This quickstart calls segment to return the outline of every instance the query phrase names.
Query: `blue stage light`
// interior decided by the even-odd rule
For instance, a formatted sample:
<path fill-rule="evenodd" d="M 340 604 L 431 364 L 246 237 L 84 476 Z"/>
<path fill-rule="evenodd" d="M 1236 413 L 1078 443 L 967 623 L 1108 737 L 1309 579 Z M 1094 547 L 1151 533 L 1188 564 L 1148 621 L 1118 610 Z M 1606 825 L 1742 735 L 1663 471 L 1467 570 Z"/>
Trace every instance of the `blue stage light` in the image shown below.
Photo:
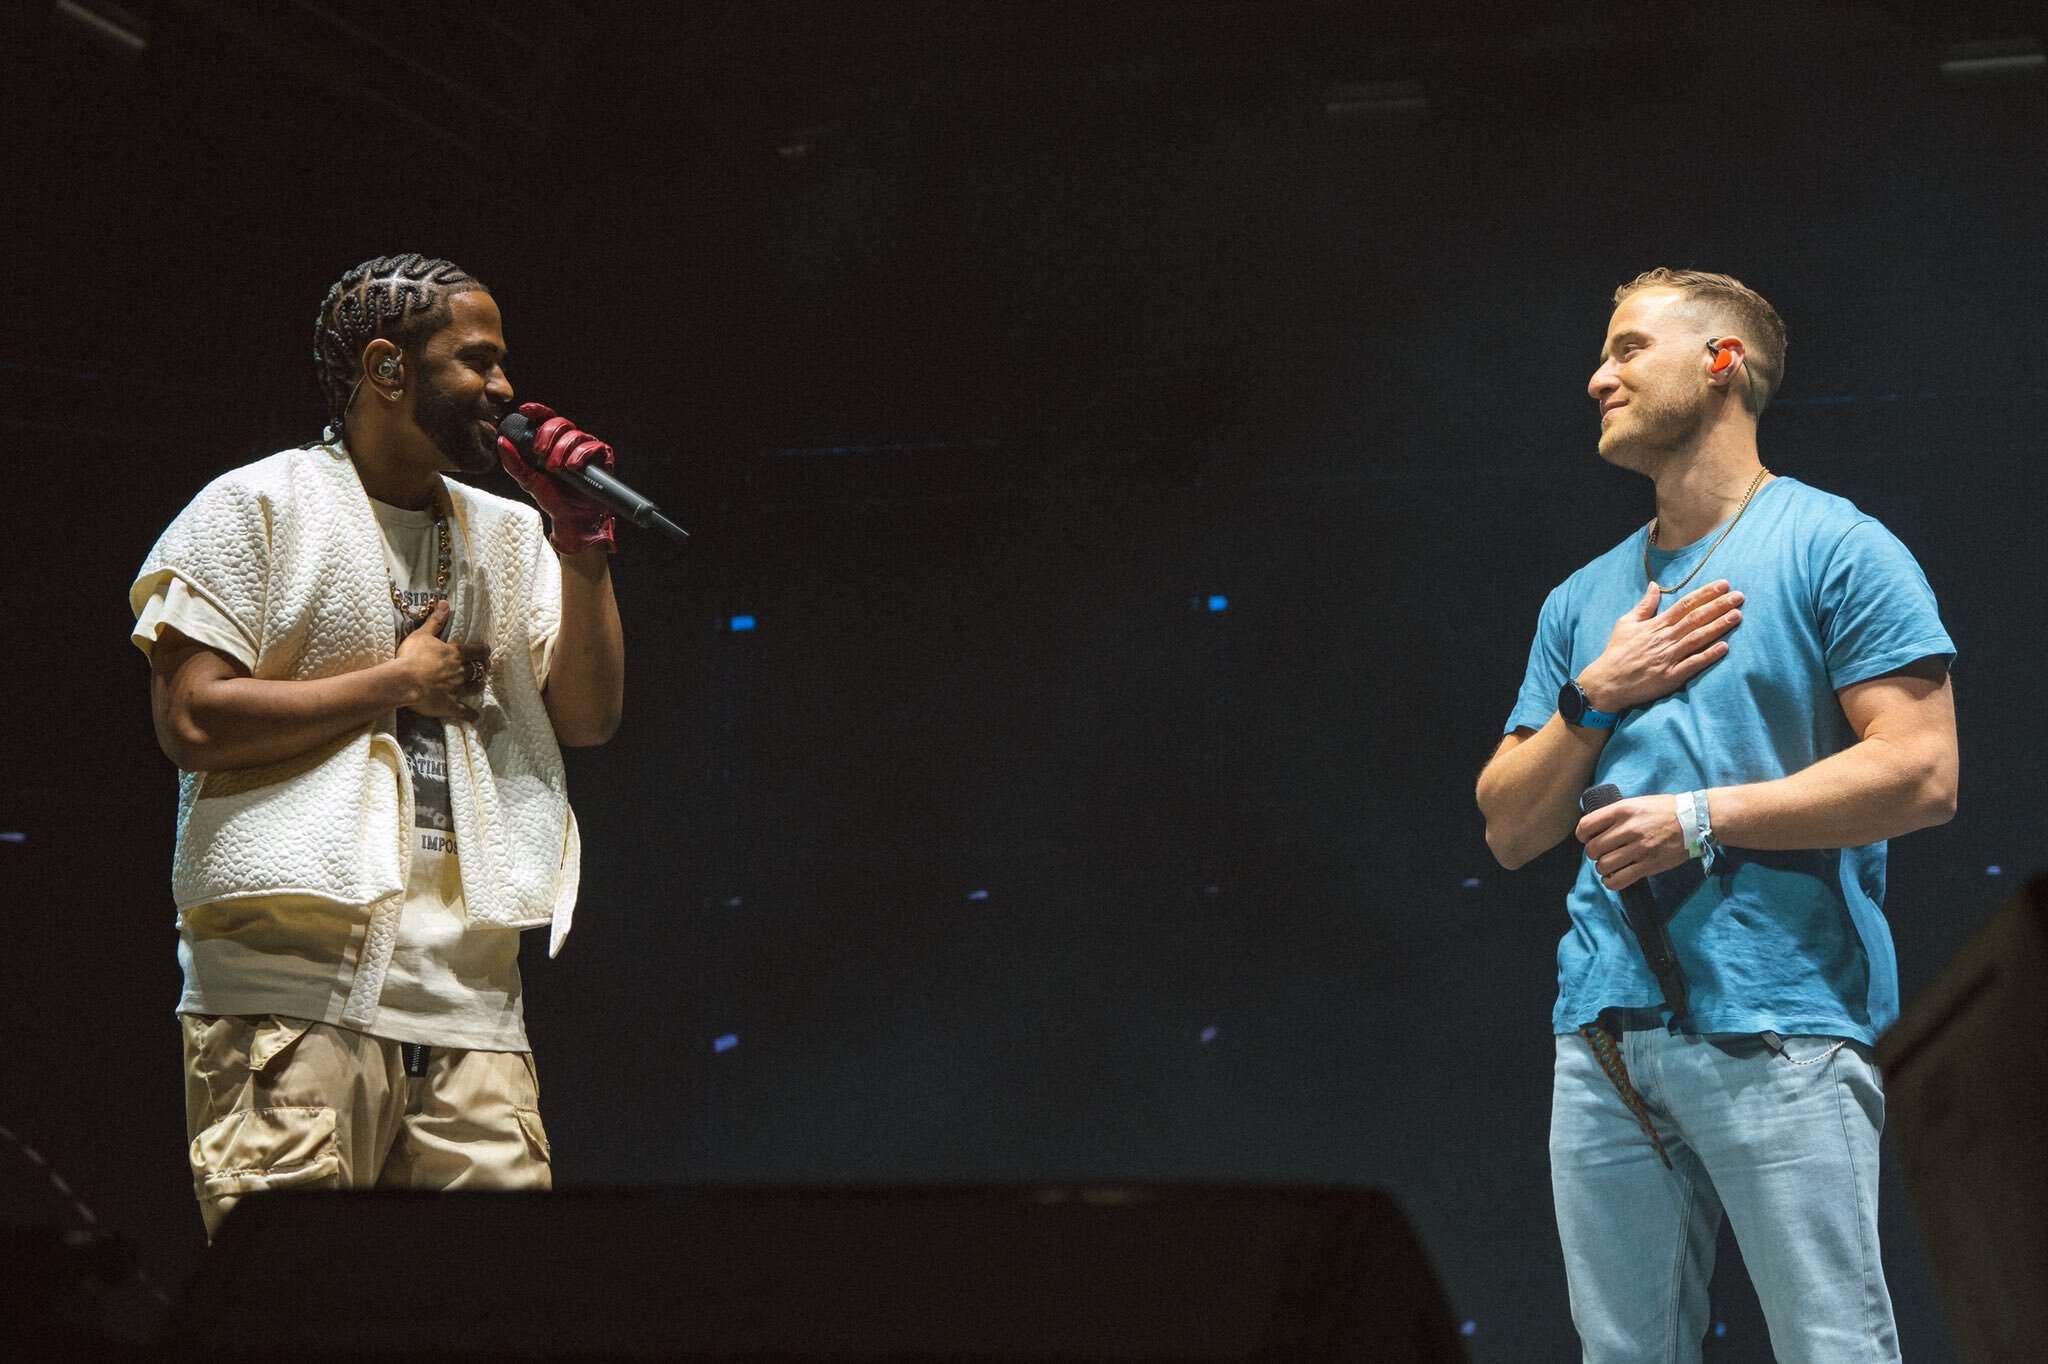
<path fill-rule="evenodd" d="M 730 617 L 726 623 L 729 630 L 736 633 L 750 631 L 756 628 L 756 618 L 752 615 L 735 615 Z"/>
<path fill-rule="evenodd" d="M 1995 877 L 2002 875 L 2002 866 L 1998 864 L 1992 864 L 1986 868 L 1986 875 Z M 14 836 L 17 840 L 20 836 Z"/>
<path fill-rule="evenodd" d="M 724 1034 L 714 1040 L 713 1047 L 715 1053 L 724 1053 L 737 1047 L 739 1040 L 737 1034 Z"/>
<path fill-rule="evenodd" d="M 1213 594 L 1208 597 L 1206 601 L 1207 610 L 1213 613 L 1223 612 L 1229 607 L 1228 598 L 1220 594 Z"/>
<path fill-rule="evenodd" d="M 1469 1337 L 1476 1335 L 1477 1326 L 1476 1321 L 1468 1319 L 1461 1324 L 1460 1330 L 1460 1334 L 1464 1336 Z"/>
<path fill-rule="evenodd" d="M 978 889 L 968 894 L 967 899 L 971 902 L 984 902 L 989 900 L 990 896 L 988 891 L 984 889 Z"/>
<path fill-rule="evenodd" d="M 1480 877 L 1466 877 L 1462 882 L 1463 888 L 1470 889 L 1480 888 L 1482 884 Z"/>
<path fill-rule="evenodd" d="M 0 843 L 24 843 L 28 840 L 26 833 L 21 831 L 0 831 Z"/>
<path fill-rule="evenodd" d="M 1724 1338 L 1728 1333 L 1728 1328 L 1726 1322 L 1718 1322 L 1714 1324 L 1713 1333 L 1717 1338 Z"/>
<path fill-rule="evenodd" d="M 1219 1029 L 1214 1026 L 1204 1027 L 1199 1035 L 1200 1042 L 1205 1045 L 1214 1040 L 1219 1034 Z"/>

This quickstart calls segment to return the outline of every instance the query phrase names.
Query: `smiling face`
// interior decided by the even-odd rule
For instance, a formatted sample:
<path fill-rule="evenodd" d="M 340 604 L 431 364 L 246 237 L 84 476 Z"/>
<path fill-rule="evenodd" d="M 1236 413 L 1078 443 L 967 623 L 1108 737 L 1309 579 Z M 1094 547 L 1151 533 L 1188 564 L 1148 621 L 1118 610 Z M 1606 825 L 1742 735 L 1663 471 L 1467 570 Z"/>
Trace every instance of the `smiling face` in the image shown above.
<path fill-rule="evenodd" d="M 1701 436 L 1711 415 L 1708 365 L 1713 357 L 1706 343 L 1713 333 L 1697 305 L 1676 290 L 1646 289 L 1629 295 L 1612 314 L 1600 365 L 1589 382 L 1588 391 L 1600 408 L 1599 454 L 1618 467 L 1648 473 Z"/>
<path fill-rule="evenodd" d="M 498 464 L 496 421 L 511 409 L 513 390 L 502 368 L 507 355 L 499 312 L 490 294 L 474 290 L 453 295 L 448 301 L 451 321 L 428 338 L 420 356 L 421 380 L 412 409 L 413 423 L 457 470 L 478 474 Z"/>

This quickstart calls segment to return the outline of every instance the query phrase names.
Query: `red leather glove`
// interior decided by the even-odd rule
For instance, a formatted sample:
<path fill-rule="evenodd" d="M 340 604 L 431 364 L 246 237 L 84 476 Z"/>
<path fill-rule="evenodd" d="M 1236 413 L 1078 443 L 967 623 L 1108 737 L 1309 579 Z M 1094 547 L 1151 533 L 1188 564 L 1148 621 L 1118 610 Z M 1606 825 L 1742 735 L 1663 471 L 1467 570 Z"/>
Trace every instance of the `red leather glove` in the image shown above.
<path fill-rule="evenodd" d="M 575 470 L 593 463 L 608 472 L 615 466 L 612 447 L 583 431 L 542 404 L 526 402 L 516 410 L 535 425 L 534 460 L 531 464 L 505 436 L 498 439 L 501 461 L 509 474 L 547 513 L 550 519 L 549 541 L 562 555 L 573 555 L 602 542 L 608 553 L 615 552 L 614 515 L 610 510 L 544 471 Z"/>

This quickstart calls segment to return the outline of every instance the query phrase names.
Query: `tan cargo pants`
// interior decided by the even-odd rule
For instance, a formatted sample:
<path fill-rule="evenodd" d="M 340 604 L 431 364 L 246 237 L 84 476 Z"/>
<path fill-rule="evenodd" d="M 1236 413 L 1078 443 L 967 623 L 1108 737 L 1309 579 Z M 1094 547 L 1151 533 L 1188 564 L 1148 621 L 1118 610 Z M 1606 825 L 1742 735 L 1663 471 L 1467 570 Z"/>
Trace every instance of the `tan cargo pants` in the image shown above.
<path fill-rule="evenodd" d="M 407 1076 L 401 1044 L 336 1026 L 283 1017 L 180 1015 L 184 1044 L 190 1165 L 209 1241 L 236 1200 L 249 1191 L 289 1188 L 528 1189 L 551 1187 L 550 1152 L 538 1112 L 537 1077 L 530 1054 L 433 1048 L 423 1076 Z"/>

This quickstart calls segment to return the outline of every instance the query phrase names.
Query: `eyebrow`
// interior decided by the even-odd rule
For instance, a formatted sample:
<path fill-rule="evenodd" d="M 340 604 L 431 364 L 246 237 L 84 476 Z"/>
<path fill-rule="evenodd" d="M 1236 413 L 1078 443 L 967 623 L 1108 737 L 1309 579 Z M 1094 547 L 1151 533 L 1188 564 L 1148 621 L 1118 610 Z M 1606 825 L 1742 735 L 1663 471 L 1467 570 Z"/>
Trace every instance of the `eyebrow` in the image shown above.
<path fill-rule="evenodd" d="M 1601 358 L 1605 359 L 1609 351 L 1619 344 L 1631 341 L 1649 341 L 1653 339 L 1649 334 L 1638 330 L 1630 330 L 1617 334 L 1608 340 L 1601 352 Z"/>

